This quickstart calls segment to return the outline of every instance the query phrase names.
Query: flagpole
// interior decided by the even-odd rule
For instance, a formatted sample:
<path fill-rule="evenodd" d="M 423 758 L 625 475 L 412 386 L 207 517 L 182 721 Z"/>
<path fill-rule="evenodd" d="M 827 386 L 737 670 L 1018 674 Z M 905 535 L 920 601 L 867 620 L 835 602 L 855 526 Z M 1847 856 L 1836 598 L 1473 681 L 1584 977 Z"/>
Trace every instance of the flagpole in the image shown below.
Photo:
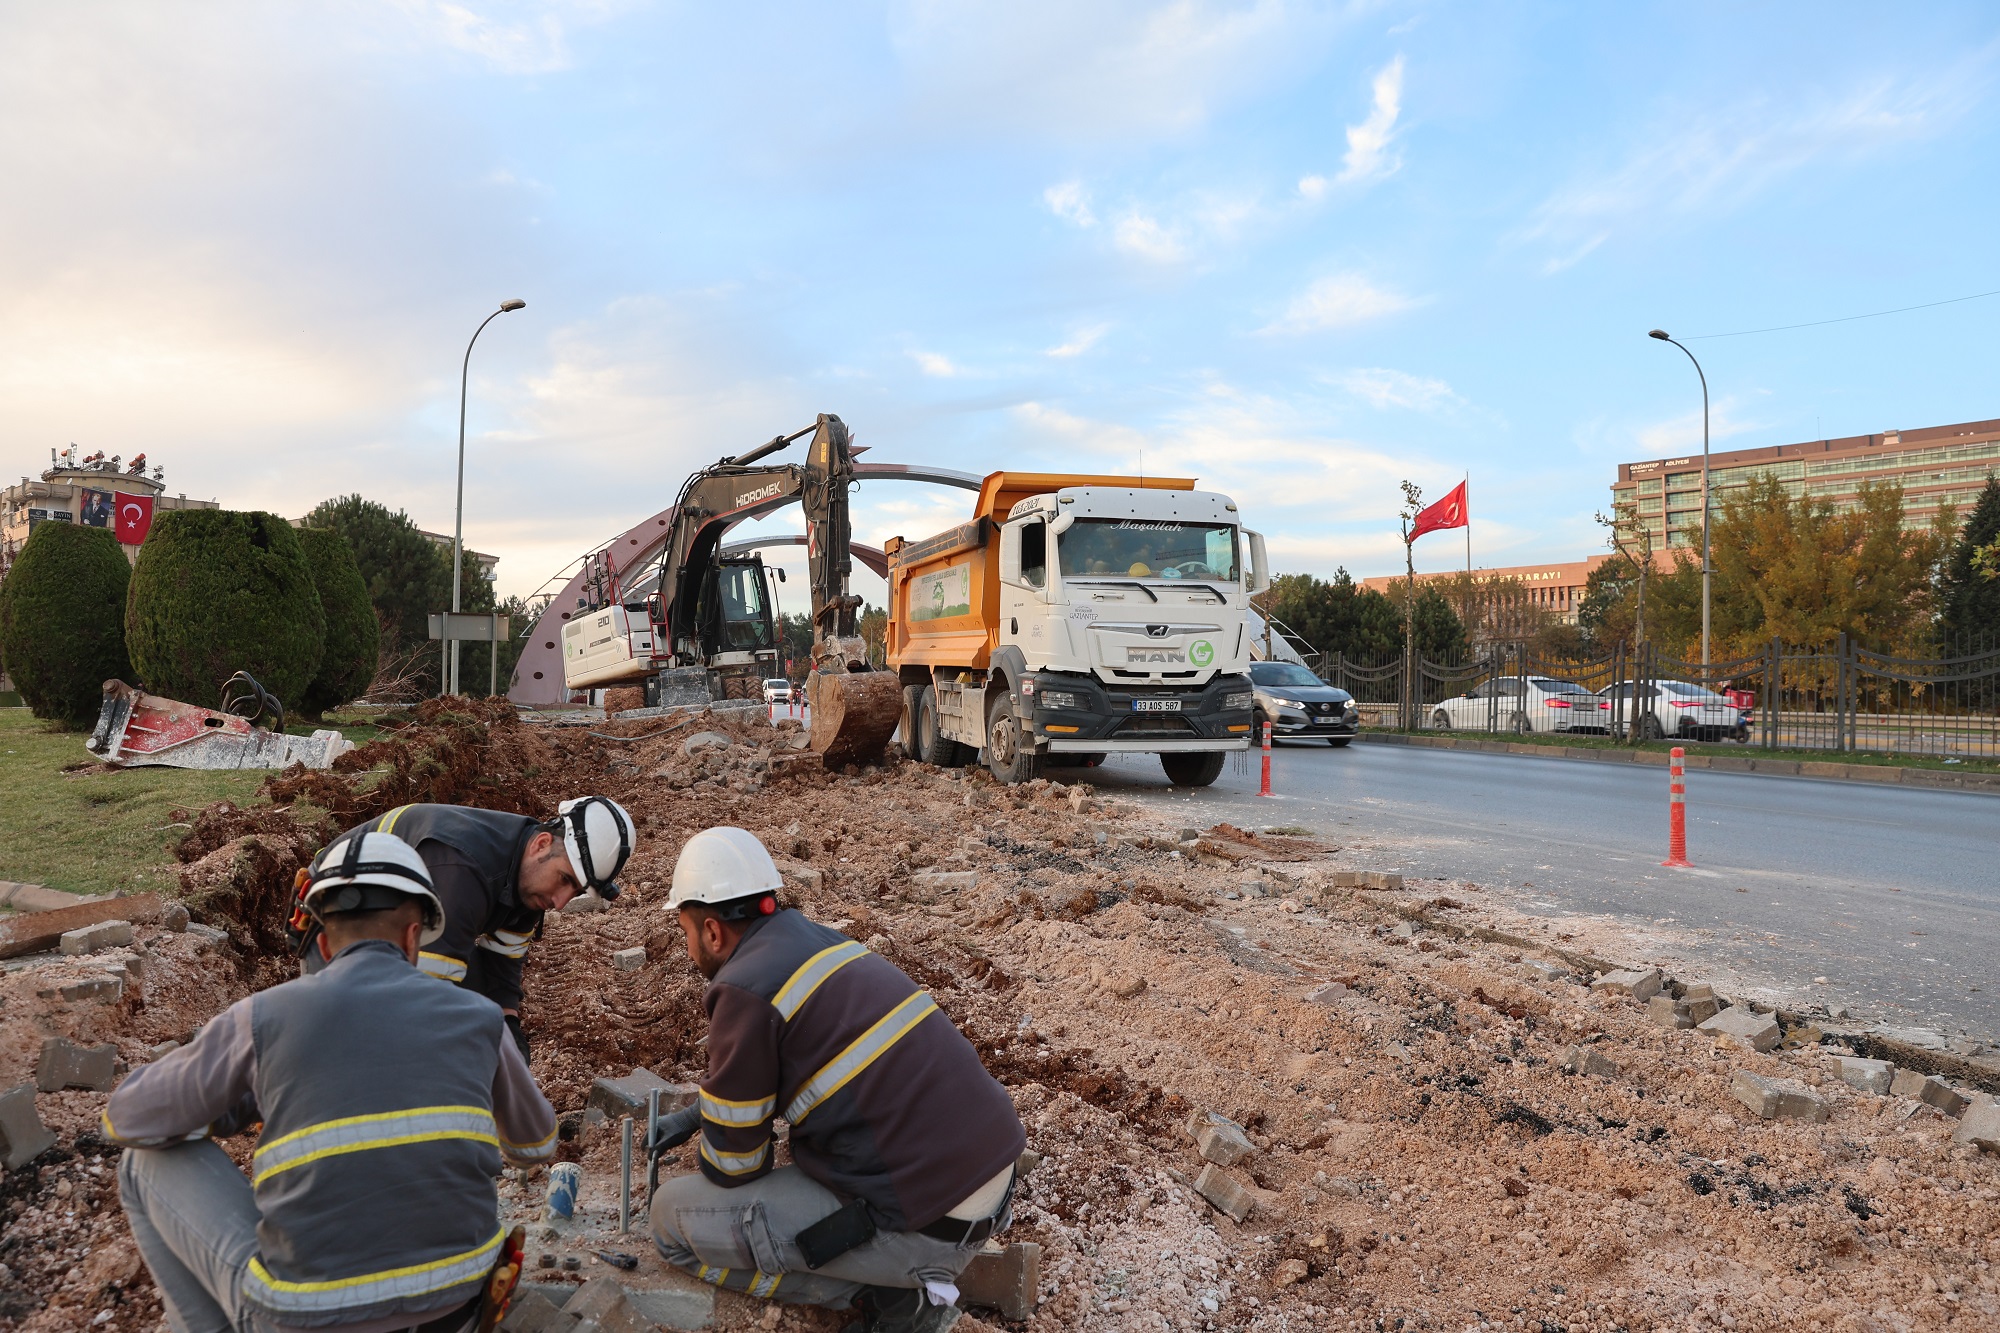
<path fill-rule="evenodd" d="M 1472 561 L 1470 535 L 1469 500 L 1469 469 L 1462 484 L 1464 505 L 1466 553 L 1468 580 L 1469 585 L 1472 572 Z"/>

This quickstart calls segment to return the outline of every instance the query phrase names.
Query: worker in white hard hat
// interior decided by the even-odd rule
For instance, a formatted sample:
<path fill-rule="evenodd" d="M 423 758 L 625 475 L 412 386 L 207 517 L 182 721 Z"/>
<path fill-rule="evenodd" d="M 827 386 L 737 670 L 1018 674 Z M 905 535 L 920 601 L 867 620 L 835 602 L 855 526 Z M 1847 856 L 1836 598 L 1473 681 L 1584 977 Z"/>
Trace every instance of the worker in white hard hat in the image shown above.
<path fill-rule="evenodd" d="M 523 960 L 532 941 L 540 936 L 543 916 L 587 892 L 609 902 L 620 894 L 617 879 L 636 845 L 636 825 L 616 801 L 593 795 L 563 801 L 553 819 L 452 805 L 420 804 L 401 806 L 360 825 L 360 829 L 392 833 L 408 842 L 427 865 L 444 912 L 444 932 L 421 951 L 418 962 L 425 972 L 485 996 L 500 1006 L 524 1057 L 529 1049 L 521 1021 Z M 320 964 L 312 946 L 313 920 L 301 903 L 292 920 L 292 936 L 308 973 Z"/>
<path fill-rule="evenodd" d="M 665 1181 L 653 1197 L 651 1219 L 656 1246 L 668 1261 L 711 1283 L 770 1299 L 861 1310 L 868 1333 L 940 1333 L 958 1319 L 956 1279 L 988 1238 L 1009 1224 L 1015 1166 L 1026 1137 L 1009 1095 L 984 1069 L 975 1050 L 923 990 L 886 958 L 777 901 L 783 880 L 763 844 L 747 830 L 721 826 L 697 833 L 680 850 L 669 898 L 695 965 L 707 978 L 708 1066 L 696 1105 L 662 1118 L 651 1147 L 656 1153 L 700 1134 L 699 1171 Z M 793 1166 L 773 1167 L 773 1121 L 787 1121 Z"/>
<path fill-rule="evenodd" d="M 134 1071 L 111 1095 L 101 1122 L 105 1136 L 127 1148 L 118 1167 L 121 1201 L 174 1329 L 459 1333 L 476 1326 L 492 1277 L 517 1261 L 498 1223 L 496 1180 L 504 1162 L 527 1168 L 554 1158 L 556 1118 L 493 1003 L 426 979 L 413 964 L 448 922 L 423 858 L 400 837 L 356 830 L 333 842 L 308 869 L 301 901 L 318 926 L 314 944 L 324 968 L 239 1001 L 200 1029 L 190 1044 Z M 262 1122 L 248 1178 L 215 1141 Z"/>

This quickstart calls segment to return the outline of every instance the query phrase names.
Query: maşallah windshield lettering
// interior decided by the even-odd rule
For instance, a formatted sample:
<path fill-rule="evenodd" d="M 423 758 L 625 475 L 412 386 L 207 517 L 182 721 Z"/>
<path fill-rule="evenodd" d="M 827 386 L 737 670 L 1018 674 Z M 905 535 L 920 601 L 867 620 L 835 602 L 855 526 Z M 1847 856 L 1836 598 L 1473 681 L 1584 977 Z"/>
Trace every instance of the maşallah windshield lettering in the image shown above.
<path fill-rule="evenodd" d="M 1084 580 L 1141 578 L 1184 579 L 1206 582 L 1235 582 L 1238 578 L 1237 529 L 1232 525 L 1137 520 L 1079 519 L 1058 537 L 1058 556 L 1063 576 Z"/>

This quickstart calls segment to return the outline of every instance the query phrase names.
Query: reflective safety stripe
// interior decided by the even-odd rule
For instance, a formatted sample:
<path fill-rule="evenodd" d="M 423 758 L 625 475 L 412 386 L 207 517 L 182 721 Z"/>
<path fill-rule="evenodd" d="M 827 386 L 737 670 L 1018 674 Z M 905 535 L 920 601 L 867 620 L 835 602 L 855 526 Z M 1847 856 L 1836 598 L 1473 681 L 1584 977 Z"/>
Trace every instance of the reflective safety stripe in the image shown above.
<path fill-rule="evenodd" d="M 497 1229 L 491 1240 L 476 1249 L 423 1264 L 335 1280 L 308 1282 L 285 1282 L 272 1276 L 257 1256 L 250 1258 L 243 1286 L 246 1295 L 258 1305 L 282 1314 L 315 1314 L 363 1307 L 386 1301 L 410 1298 L 479 1280 L 490 1271 L 506 1233 Z"/>
<path fill-rule="evenodd" d="M 743 1127 L 754 1127 L 768 1119 L 775 1113 L 775 1096 L 770 1096 L 754 1101 L 734 1101 L 713 1096 L 703 1090 L 700 1094 L 700 1105 L 703 1118 L 718 1124 Z"/>
<path fill-rule="evenodd" d="M 927 1016 L 938 1011 L 935 1003 L 926 992 L 918 991 L 905 1000 L 806 1081 L 786 1108 L 785 1118 L 795 1130 L 803 1118 L 857 1076 Z"/>
<path fill-rule="evenodd" d="M 393 832 L 396 823 L 402 815 L 411 809 L 412 805 L 405 805 L 394 808 L 386 815 L 377 826 L 376 831 L 388 834 Z"/>
<path fill-rule="evenodd" d="M 769 1298 L 775 1295 L 783 1274 L 765 1274 L 760 1271 L 755 1274 L 747 1293 L 754 1296 Z"/>
<path fill-rule="evenodd" d="M 697 1275 L 700 1279 L 719 1286 L 725 1282 L 731 1269 L 725 1268 L 716 1268 L 704 1264 L 699 1267 Z"/>
<path fill-rule="evenodd" d="M 260 1185 L 275 1174 L 325 1157 L 416 1143 L 459 1139 L 499 1146 L 494 1119 L 488 1110 L 468 1105 L 424 1108 L 345 1118 L 314 1125 L 260 1146 L 252 1156 L 253 1185 Z"/>
<path fill-rule="evenodd" d="M 419 969 L 429 975 L 455 983 L 463 982 L 468 966 L 464 961 L 444 955 L 420 951 L 418 963 Z"/>
<path fill-rule="evenodd" d="M 504 1138 L 500 1138 L 500 1144 L 506 1156 L 519 1162 L 533 1162 L 552 1155 L 555 1149 L 558 1131 L 553 1131 L 543 1139 L 531 1144 L 517 1144 Z"/>
<path fill-rule="evenodd" d="M 815 954 L 799 967 L 773 997 L 772 1004 L 787 1022 L 822 983 L 840 968 L 868 953 L 866 946 L 854 941 L 847 941 Z"/>
<path fill-rule="evenodd" d="M 758 1170 L 764 1165 L 769 1155 L 769 1142 L 762 1144 L 753 1152 L 737 1154 L 725 1152 L 715 1149 L 704 1136 L 700 1149 L 700 1156 L 718 1170 L 727 1175 L 733 1176 L 749 1174 Z"/>
<path fill-rule="evenodd" d="M 533 935 L 504 931 L 497 931 L 478 937 L 476 942 L 479 947 L 510 958 L 522 958 L 526 954 Z"/>

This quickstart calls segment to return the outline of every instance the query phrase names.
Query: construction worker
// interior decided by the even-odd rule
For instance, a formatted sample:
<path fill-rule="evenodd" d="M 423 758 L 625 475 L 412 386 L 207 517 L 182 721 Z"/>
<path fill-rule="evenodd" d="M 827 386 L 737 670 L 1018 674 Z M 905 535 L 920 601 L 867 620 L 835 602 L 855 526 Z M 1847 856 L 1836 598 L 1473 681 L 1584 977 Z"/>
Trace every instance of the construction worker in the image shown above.
<path fill-rule="evenodd" d="M 332 843 L 313 864 L 303 902 L 317 923 L 323 970 L 242 999 L 204 1026 L 191 1044 L 135 1071 L 112 1093 L 103 1117 L 103 1134 L 127 1148 L 119 1167 L 120 1198 L 176 1333 L 227 1329 L 457 1332 L 470 1326 L 503 1245 L 495 1183 L 504 1159 L 521 1167 L 550 1161 L 556 1145 L 556 1118 L 489 1000 L 429 981 L 413 964 L 446 923 L 424 862 L 408 844 L 389 834 L 356 831 Z M 262 1121 L 248 1180 L 215 1141 Z"/>
<path fill-rule="evenodd" d="M 544 822 L 529 816 L 453 805 L 417 804 L 398 807 L 357 827 L 394 834 L 413 846 L 426 865 L 445 913 L 444 933 L 421 953 L 418 964 L 424 972 L 460 985 L 497 1003 L 524 1058 L 529 1048 L 520 1020 L 523 960 L 531 941 L 539 936 L 544 912 L 557 910 L 587 890 L 609 901 L 621 892 L 615 880 L 636 845 L 636 828 L 627 811 L 602 795 L 562 801 L 555 819 Z M 292 933 L 309 973 L 321 964 L 310 946 L 311 922 L 308 913 L 295 912 Z"/>
<path fill-rule="evenodd" d="M 668 907 L 677 912 L 693 964 L 707 977 L 708 1067 L 696 1105 L 661 1118 L 655 1151 L 700 1135 L 699 1171 L 663 1182 L 651 1205 L 654 1240 L 665 1259 L 714 1284 L 781 1301 L 863 1309 L 870 1333 L 940 1333 L 958 1320 L 956 1278 L 989 1237 L 1009 1223 L 1015 1163 L 1025 1147 L 1025 1132 L 1007 1092 L 986 1072 L 973 1048 L 923 990 L 886 958 L 776 902 L 781 876 L 761 841 L 743 829 L 718 826 L 690 837 L 678 857 Z M 785 1118 L 794 1165 L 773 1169 L 773 1119 Z"/>

